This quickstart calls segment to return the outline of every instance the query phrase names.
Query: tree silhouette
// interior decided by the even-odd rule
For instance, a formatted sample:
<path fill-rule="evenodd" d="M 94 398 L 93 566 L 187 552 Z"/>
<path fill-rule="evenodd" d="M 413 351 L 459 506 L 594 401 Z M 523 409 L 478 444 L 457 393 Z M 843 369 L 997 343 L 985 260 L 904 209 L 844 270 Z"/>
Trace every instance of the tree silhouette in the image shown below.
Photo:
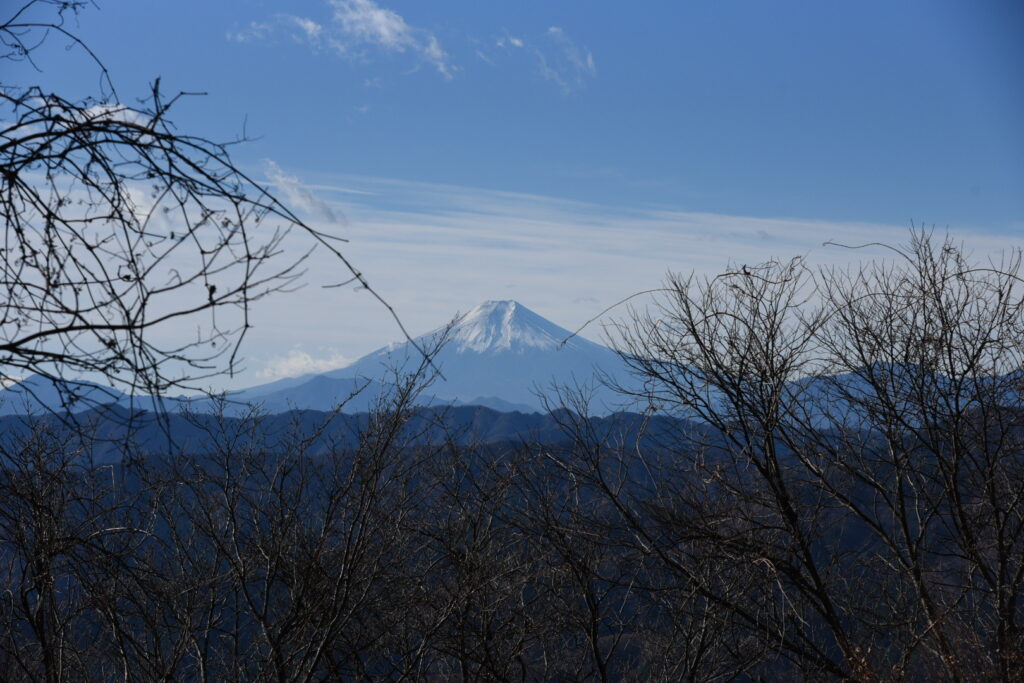
<path fill-rule="evenodd" d="M 66 26 L 87 3 L 55 0 L 29 0 L 0 22 L 0 63 L 26 62 L 33 66 L 33 53 L 48 41 L 65 41 L 75 57 L 88 56 L 100 74 L 98 94 L 76 101 L 33 84 L 14 83 L 0 76 L 0 206 L 4 236 L 0 254 L 0 382 L 35 373 L 58 381 L 69 404 L 82 396 L 75 383 L 82 378 L 100 379 L 121 391 L 159 396 L 171 390 L 198 389 L 212 376 L 238 370 L 239 347 L 251 325 L 249 308 L 259 298 L 296 288 L 311 249 L 325 249 L 338 260 L 350 278 L 379 298 L 339 249 L 342 239 L 312 227 L 234 164 L 229 153 L 231 145 L 179 131 L 170 115 L 191 93 L 164 94 L 157 78 L 147 97 L 133 105 L 120 99 L 101 60 Z"/>

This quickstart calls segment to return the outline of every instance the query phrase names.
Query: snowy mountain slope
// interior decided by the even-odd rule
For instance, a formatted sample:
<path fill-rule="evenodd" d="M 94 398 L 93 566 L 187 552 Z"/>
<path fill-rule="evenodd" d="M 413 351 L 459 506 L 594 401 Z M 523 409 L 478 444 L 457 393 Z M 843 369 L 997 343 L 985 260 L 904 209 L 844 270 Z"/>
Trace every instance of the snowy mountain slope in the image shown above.
<path fill-rule="evenodd" d="M 599 386 L 598 375 L 605 375 L 621 382 L 629 379 L 623 364 L 614 351 L 576 335 L 514 301 L 487 301 L 471 310 L 449 332 L 448 341 L 434 359 L 434 365 L 441 373 L 420 397 L 423 404 L 484 405 L 500 411 L 543 411 L 544 405 L 537 392 L 551 393 L 553 385 L 595 387 L 591 412 L 604 415 L 628 407 L 612 392 Z M 346 412 L 365 411 L 405 373 L 415 372 L 423 360 L 418 348 L 433 348 L 443 327 L 408 342 L 386 346 L 343 368 L 329 372 L 282 379 L 230 393 L 227 397 L 228 414 L 243 413 L 247 404 L 256 405 L 269 414 L 295 409 L 328 410 L 349 399 L 357 389 L 364 389 L 344 406 Z M 26 396 L 37 411 L 45 405 L 51 410 L 61 409 L 54 389 L 42 383 L 28 381 L 20 394 L 11 389 L 1 392 L 0 414 L 31 412 L 24 409 Z M 165 405 L 185 403 L 193 410 L 203 412 L 215 409 L 216 402 L 204 397 L 194 399 L 166 398 Z M 127 401 L 120 392 L 112 392 L 109 401 Z M 44 400 L 35 400 L 33 393 Z"/>
<path fill-rule="evenodd" d="M 620 380 L 627 379 L 625 369 L 619 357 L 608 348 L 580 337 L 546 319 L 516 301 L 487 301 L 471 310 L 451 330 L 448 341 L 436 357 L 435 364 L 442 374 L 429 388 L 430 393 L 442 399 L 469 403 L 479 397 L 488 396 L 540 410 L 543 405 L 536 392 L 550 391 L 553 383 L 564 385 L 595 384 L 597 375 L 603 373 Z M 420 356 L 415 347 L 407 342 L 379 349 L 344 368 L 326 373 L 329 377 L 344 378 L 364 377 L 378 379 L 398 369 L 413 370 Z M 599 412 L 612 411 L 615 401 L 610 391 L 599 390 L 596 399 L 600 403 Z M 441 328 L 413 340 L 422 348 L 432 347 L 442 332 Z"/>
<path fill-rule="evenodd" d="M 546 407 L 537 392 L 551 393 L 551 385 L 595 387 L 588 412 L 592 415 L 645 410 L 648 406 L 627 402 L 599 383 L 601 375 L 627 387 L 635 385 L 623 362 L 612 350 L 571 333 L 515 301 L 488 301 L 471 310 L 449 331 L 448 340 L 433 361 L 442 374 L 422 392 L 420 403 L 428 405 L 480 405 L 507 412 L 540 412 Z M 419 348 L 433 348 L 443 327 L 409 342 L 389 345 L 369 354 L 349 366 L 328 372 L 278 380 L 229 394 L 228 414 L 242 414 L 251 403 L 269 414 L 299 409 L 327 411 L 344 402 L 344 412 L 355 413 L 371 409 L 380 395 L 386 395 L 402 373 L 415 371 L 423 361 Z M 911 366 L 871 367 L 855 373 L 805 378 L 788 383 L 785 398 L 797 416 L 823 428 L 838 425 L 865 426 L 870 422 L 866 412 L 873 403 L 873 389 L 863 376 L 867 370 L 884 378 L 891 394 L 911 393 L 919 383 L 940 390 L 945 381 L 941 376 L 928 381 L 928 371 Z M 151 400 L 146 397 L 129 397 L 112 389 L 83 381 L 74 387 L 79 399 L 65 406 L 61 402 L 62 394 L 52 381 L 36 376 L 0 390 L 0 416 L 66 410 L 77 412 L 113 402 L 137 409 L 152 410 Z M 1019 373 L 999 378 L 978 378 L 978 389 L 999 390 L 1007 405 L 1019 405 Z M 202 413 L 216 408 L 216 402 L 205 397 L 194 399 L 164 398 L 164 405 L 172 409 L 183 403 Z M 709 400 L 718 401 L 721 397 L 709 389 Z M 691 419 L 696 416 L 676 409 L 677 414 Z"/>

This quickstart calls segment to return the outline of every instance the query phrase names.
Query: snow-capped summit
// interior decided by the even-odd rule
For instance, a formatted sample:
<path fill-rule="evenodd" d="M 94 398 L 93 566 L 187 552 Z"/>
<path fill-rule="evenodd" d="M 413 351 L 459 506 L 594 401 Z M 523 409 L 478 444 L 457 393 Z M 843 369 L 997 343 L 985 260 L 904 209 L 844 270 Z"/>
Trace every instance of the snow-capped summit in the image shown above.
<path fill-rule="evenodd" d="M 431 393 L 440 398 L 468 402 L 497 398 L 507 402 L 538 409 L 542 406 L 537 394 L 555 384 L 570 385 L 593 382 L 597 374 L 621 376 L 624 368 L 617 355 L 606 347 L 578 336 L 548 320 L 516 301 L 485 301 L 459 319 L 451 330 L 446 343 L 434 359 L 434 366 L 443 373 L 430 387 Z M 416 367 L 421 358 L 418 349 L 408 342 L 378 350 L 341 369 L 327 373 L 331 377 L 362 377 L 372 379 L 388 376 L 387 369 Z M 434 348 L 443 327 L 415 339 L 416 347 L 424 349 Z"/>
<path fill-rule="evenodd" d="M 455 352 L 484 352 L 522 351 L 529 348 L 552 350 L 557 350 L 572 333 L 540 316 L 516 301 L 506 300 L 502 301 L 487 301 L 475 307 L 460 320 L 451 332 L 450 345 Z"/>
<path fill-rule="evenodd" d="M 484 301 L 459 319 L 449 332 L 446 342 L 433 359 L 433 367 L 442 372 L 429 387 L 429 393 L 436 400 L 490 405 L 499 409 L 539 410 L 544 406 L 537 393 L 550 392 L 553 385 L 568 386 L 595 384 L 597 376 L 625 377 L 625 369 L 619 357 L 606 347 L 575 335 L 517 302 L 507 301 Z M 328 395 L 334 381 L 338 392 L 350 392 L 354 381 L 392 382 L 396 372 L 416 370 L 422 361 L 421 349 L 434 349 L 445 327 L 440 327 L 409 342 L 388 345 L 361 358 L 348 366 L 319 375 L 284 380 L 239 392 L 239 398 L 264 401 L 269 407 L 289 403 L 305 407 L 327 409 L 345 395 Z"/>

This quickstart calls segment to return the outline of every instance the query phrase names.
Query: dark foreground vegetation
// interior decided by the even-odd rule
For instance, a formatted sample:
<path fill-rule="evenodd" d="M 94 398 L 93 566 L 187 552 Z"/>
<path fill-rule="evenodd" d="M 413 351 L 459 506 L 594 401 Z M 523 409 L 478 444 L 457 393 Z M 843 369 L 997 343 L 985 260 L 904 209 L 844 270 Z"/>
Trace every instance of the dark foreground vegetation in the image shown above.
<path fill-rule="evenodd" d="M 619 388 L 646 409 L 640 414 L 593 420 L 585 390 L 561 388 L 530 439 L 492 419 L 490 438 L 478 438 L 480 422 L 415 406 L 426 379 L 414 372 L 365 416 L 156 417 L 162 447 L 135 413 L 5 419 L 0 434 L 0 678 L 6 681 L 617 680 L 1018 680 L 1024 677 L 1024 303 L 1019 249 L 992 263 L 972 263 L 954 244 L 917 231 L 908 246 L 854 270 L 809 269 L 801 260 L 738 268 L 710 280 L 672 278 L 653 307 L 632 312 L 611 335 L 639 383 Z M 38 48 L 56 39 L 98 68 L 99 93 L 76 101 L 31 83 L 0 82 L 0 210 L 5 238 L 0 287 L 0 384 L 31 374 L 62 382 L 74 399 L 76 379 L 98 376 L 128 394 L 170 395 L 237 368 L 252 301 L 294 289 L 309 245 L 333 254 L 348 283 L 369 288 L 332 236 L 311 227 L 231 162 L 228 145 L 181 132 L 170 120 L 187 93 L 167 94 L 154 81 L 149 98 L 120 100 L 100 60 L 73 34 L 75 14 L 91 6 L 79 0 L 24 0 L 0 18 L 0 65 L 34 64 Z"/>
<path fill-rule="evenodd" d="M 954 246 L 919 233 L 894 259 L 856 272 L 810 271 L 800 261 L 746 268 L 707 281 L 671 281 L 658 307 L 632 314 L 618 332 L 619 350 L 644 380 L 648 414 L 589 419 L 584 391 L 562 391 L 549 418 L 559 429 L 516 441 L 472 439 L 465 422 L 414 405 L 422 384 L 415 375 L 360 419 L 305 421 L 269 440 L 258 419 L 193 419 L 204 435 L 204 451 L 136 448 L 122 436 L 123 457 L 115 463 L 94 461 L 90 428 L 41 419 L 5 434 L 0 477 L 0 666 L 5 680 L 349 680 L 360 679 L 507 680 L 1017 680 L 1024 668 L 1024 410 L 1021 404 L 1024 315 L 1017 255 L 999 265 L 971 266 Z"/>

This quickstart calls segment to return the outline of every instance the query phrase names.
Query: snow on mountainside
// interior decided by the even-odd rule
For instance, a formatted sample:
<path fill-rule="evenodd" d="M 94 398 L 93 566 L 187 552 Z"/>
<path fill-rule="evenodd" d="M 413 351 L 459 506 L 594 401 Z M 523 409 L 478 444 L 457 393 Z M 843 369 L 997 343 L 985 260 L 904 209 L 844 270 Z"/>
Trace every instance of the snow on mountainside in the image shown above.
<path fill-rule="evenodd" d="M 471 310 L 449 331 L 447 342 L 433 360 L 434 366 L 442 372 L 421 396 L 424 403 L 476 404 L 500 410 L 539 411 L 545 407 L 537 392 L 551 393 L 552 386 L 596 386 L 599 373 L 623 382 L 628 377 L 622 362 L 610 349 L 575 335 L 515 301 L 487 301 Z M 433 349 L 445 326 L 413 340 L 384 347 L 343 368 L 323 373 L 283 379 L 230 393 L 229 411 L 243 411 L 246 404 L 260 405 L 266 412 L 275 413 L 295 408 L 328 411 L 346 400 L 345 412 L 368 411 L 376 395 L 387 391 L 397 374 L 416 371 L 423 359 L 417 348 Z M 27 381 L 16 387 L 0 390 L 0 415 L 62 409 L 57 392 L 45 382 Z M 597 387 L 592 406 L 593 413 L 607 413 L 623 407 L 611 391 Z M 216 405 L 206 398 L 183 399 L 193 410 L 204 411 Z M 110 389 L 110 397 L 101 402 L 125 400 L 123 395 Z M 353 390 L 365 387 L 358 397 L 349 401 Z"/>
<path fill-rule="evenodd" d="M 459 320 L 449 334 L 449 339 L 434 361 L 442 374 L 428 390 L 440 399 L 472 403 L 481 397 L 492 397 L 540 410 L 543 406 L 537 392 L 550 391 L 553 384 L 567 385 L 594 384 L 597 374 L 604 373 L 616 378 L 625 379 L 625 368 L 616 354 L 606 347 L 576 336 L 515 301 L 487 301 L 473 309 Z M 362 377 L 379 379 L 395 368 L 413 370 L 420 355 L 409 342 L 383 348 L 364 357 L 344 368 L 326 373 L 332 377 Z M 444 329 L 440 328 L 413 341 L 422 348 L 430 348 Z M 612 408 L 611 392 L 598 391 L 598 400 L 608 405 L 599 408 L 599 413 Z"/>
<path fill-rule="evenodd" d="M 557 350 L 561 344 L 571 333 L 538 315 L 515 301 L 487 301 L 474 308 L 461 319 L 453 330 L 450 343 L 457 352 L 471 352 L 480 353 L 510 351 L 520 351 L 530 348 Z"/>
<path fill-rule="evenodd" d="M 420 397 L 424 404 L 482 405 L 501 411 L 541 411 L 545 406 L 538 393 L 552 394 L 553 384 L 569 388 L 588 384 L 595 389 L 589 409 L 592 416 L 647 407 L 629 403 L 599 383 L 598 377 L 606 377 L 623 386 L 636 386 L 620 358 L 608 348 L 575 335 L 514 301 L 488 301 L 474 308 L 454 325 L 433 364 L 442 372 Z M 423 363 L 419 348 L 432 349 L 445 326 L 414 340 L 381 348 L 346 367 L 321 374 L 280 380 L 229 394 L 234 411 L 243 413 L 247 404 L 259 405 L 270 414 L 294 409 L 329 410 L 344 402 L 344 412 L 354 413 L 369 410 L 380 393 L 387 393 L 397 374 L 413 372 Z M 87 382 L 72 386 L 73 396 L 45 378 L 34 376 L 0 390 L 0 416 L 61 410 L 82 411 L 113 402 L 142 409 L 153 408 L 146 397 L 129 397 L 112 389 Z M 871 402 L 872 386 L 863 379 L 863 371 L 829 377 L 809 377 L 789 383 L 787 391 L 790 402 L 804 407 L 806 418 L 827 427 L 839 417 L 848 425 L 864 424 L 865 416 L 857 408 L 859 395 Z M 928 371 L 909 366 L 875 367 L 872 372 L 885 374 L 894 388 L 912 390 L 914 378 Z M 185 400 L 195 411 L 206 411 L 215 403 L 203 399 Z M 977 378 L 980 383 L 1004 381 L 1000 378 Z M 179 399 L 168 398 L 164 406 L 174 407 Z M 708 399 L 718 400 L 718 394 L 709 389 Z M 1019 402 L 1016 392 L 1006 396 Z M 363 388 L 354 399 L 353 392 Z"/>

